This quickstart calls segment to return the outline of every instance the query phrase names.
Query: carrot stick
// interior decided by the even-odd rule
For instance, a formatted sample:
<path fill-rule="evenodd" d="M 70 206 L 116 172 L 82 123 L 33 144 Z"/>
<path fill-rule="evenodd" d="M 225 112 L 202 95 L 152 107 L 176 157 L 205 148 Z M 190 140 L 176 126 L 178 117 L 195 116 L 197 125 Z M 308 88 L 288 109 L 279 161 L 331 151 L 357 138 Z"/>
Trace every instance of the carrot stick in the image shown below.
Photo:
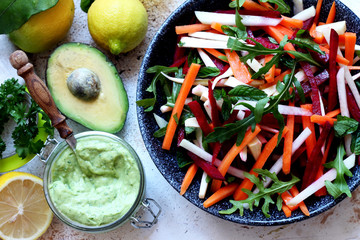
<path fill-rule="evenodd" d="M 251 170 L 249 173 L 253 175 L 258 176 L 258 174 L 253 170 L 255 169 L 262 168 L 264 165 L 266 161 L 273 151 L 277 145 L 278 137 L 279 133 L 276 133 L 266 144 L 263 150 L 256 161 Z M 251 190 L 254 184 L 247 178 L 245 178 L 236 190 L 234 194 L 234 199 L 237 200 L 243 200 L 247 198 L 247 194 L 241 189 L 246 189 Z M 282 137 L 288 132 L 288 129 L 286 125 L 283 130 Z"/>
<path fill-rule="evenodd" d="M 290 173 L 291 163 L 292 147 L 294 132 L 295 115 L 288 115 L 287 120 L 287 125 L 286 125 L 289 129 L 288 133 L 285 135 L 284 140 L 284 146 L 283 161 L 283 165 L 282 169 L 285 175 Z M 294 102 L 289 101 L 289 106 L 295 106 Z"/>
<path fill-rule="evenodd" d="M 340 109 L 335 109 L 337 110 L 334 110 L 330 112 L 329 112 L 324 116 L 332 117 L 330 118 L 337 116 L 339 113 L 340 115 L 341 110 L 340 112 Z"/>
<path fill-rule="evenodd" d="M 331 125 L 332 126 L 335 124 L 333 123 L 337 121 L 337 119 L 326 116 L 316 115 L 312 115 L 310 118 L 310 119 L 312 123 L 316 123 L 322 125 L 323 125 L 327 122 L 329 122 Z"/>
<path fill-rule="evenodd" d="M 354 56 L 355 50 L 356 40 L 356 33 L 348 32 L 346 32 L 345 35 L 345 58 L 349 61 L 349 65 L 352 65 L 353 63 Z"/>
<path fill-rule="evenodd" d="M 228 63 L 228 61 L 222 58 L 218 58 L 220 57 L 226 57 L 226 55 L 215 49 L 204 48 L 204 50 L 205 50 L 209 53 L 215 57 L 220 59 L 221 60 Z"/>
<path fill-rule="evenodd" d="M 275 72 L 276 65 L 274 64 L 265 75 L 265 79 L 268 83 L 270 82 L 274 82 Z M 265 64 L 270 61 L 273 57 L 273 55 L 266 55 L 265 58 Z"/>
<path fill-rule="evenodd" d="M 283 40 L 284 36 L 277 28 L 270 26 L 265 26 L 264 29 L 267 34 L 268 34 L 272 37 L 279 43 Z M 295 51 L 295 50 L 294 46 L 290 43 L 287 43 L 284 47 L 285 50 L 291 51 Z M 296 58 L 292 55 L 291 54 L 289 55 L 293 57 L 291 58 Z"/>
<path fill-rule="evenodd" d="M 324 173 L 324 168 L 323 163 L 324 165 L 326 161 L 329 153 L 332 142 L 334 138 L 334 133 L 333 131 L 330 135 L 329 139 L 328 139 L 326 148 L 324 152 L 323 159 L 322 157 L 321 165 L 317 174 L 316 179 L 317 179 L 323 175 Z M 314 194 L 317 196 L 323 196 L 327 194 L 327 191 L 325 187 L 324 187 L 320 189 Z"/>
<path fill-rule="evenodd" d="M 179 120 L 185 103 L 185 101 L 189 93 L 197 75 L 201 66 L 202 65 L 192 63 L 186 75 L 175 103 L 166 131 L 163 143 L 162 148 L 166 150 L 170 150 L 171 144 L 176 131 L 177 125 L 175 118 L 175 115 Z"/>
<path fill-rule="evenodd" d="M 297 28 L 301 29 L 303 26 L 303 21 L 298 19 L 295 19 L 284 16 L 282 16 L 282 19 L 280 23 L 283 26 L 289 28 Z"/>
<path fill-rule="evenodd" d="M 273 26 L 273 28 L 276 28 L 279 32 L 285 36 L 286 35 L 289 37 L 287 38 L 291 38 L 291 37 L 294 33 L 294 31 L 281 25 L 276 25 L 278 26 Z"/>
<path fill-rule="evenodd" d="M 268 9 L 269 10 L 274 10 L 270 3 L 266 2 L 261 2 L 260 0 L 259 4 L 264 7 Z"/>
<path fill-rule="evenodd" d="M 289 69 L 283 72 L 279 75 L 276 78 L 275 76 L 274 82 L 267 83 L 262 85 L 258 88 L 263 89 L 264 89 L 272 86 L 276 84 L 277 84 L 278 81 L 283 81 L 284 77 L 292 72 Z"/>
<path fill-rule="evenodd" d="M 313 23 L 309 30 L 310 34 L 314 39 L 315 42 L 319 44 L 323 43 L 323 42 L 325 38 L 323 34 L 316 31 L 316 25 L 317 24 Z"/>
<path fill-rule="evenodd" d="M 283 204 L 282 207 L 282 209 L 286 217 L 291 217 L 291 211 L 288 206 L 287 206 Z"/>
<path fill-rule="evenodd" d="M 281 197 L 286 205 L 293 197 L 288 191 L 284 191 L 286 192 L 281 193 Z M 294 211 L 300 206 L 296 205 L 294 206 L 286 206 L 292 211 Z"/>
<path fill-rule="evenodd" d="M 281 73 L 281 69 L 279 68 L 275 68 L 275 76 L 279 76 Z"/>
<path fill-rule="evenodd" d="M 221 27 L 222 27 L 222 24 L 215 22 L 214 21 L 211 25 L 211 28 L 214 29 L 219 32 L 224 34 L 224 33 Z"/>
<path fill-rule="evenodd" d="M 228 197 L 232 195 L 235 191 L 238 186 L 239 185 L 235 183 L 231 183 L 221 188 L 211 195 L 203 204 L 204 207 L 207 208 Z"/>
<path fill-rule="evenodd" d="M 236 52 L 228 49 L 225 49 L 225 53 L 228 60 L 231 68 L 234 74 L 234 77 L 238 80 L 244 83 L 248 83 L 251 82 L 251 76 L 248 69 L 244 63 L 240 61 L 240 59 Z"/>
<path fill-rule="evenodd" d="M 319 20 L 321 8 L 323 0 L 318 0 L 317 3 L 316 9 L 316 13 L 314 19 L 313 23 L 314 22 L 317 26 Z"/>
<path fill-rule="evenodd" d="M 314 123 L 311 122 L 309 116 L 302 116 L 302 120 L 303 128 L 304 130 L 307 126 L 311 131 L 312 132 L 311 135 L 305 140 L 307 151 L 307 157 L 309 158 L 313 149 L 314 145 L 315 147 L 316 141 L 315 128 Z M 312 105 L 310 104 L 304 104 L 306 105 L 301 105 L 301 108 L 311 111 L 312 111 Z"/>
<path fill-rule="evenodd" d="M 243 7 L 248 10 L 261 11 L 268 11 L 268 9 L 255 2 L 254 2 L 251 0 L 245 0 L 245 1 L 242 6 Z"/>
<path fill-rule="evenodd" d="M 236 157 L 243 149 L 246 146 L 254 139 L 261 130 L 258 124 L 255 128 L 254 132 L 252 132 L 250 128 L 245 134 L 244 138 L 242 142 L 238 147 L 235 142 L 233 146 L 226 154 L 218 168 L 218 169 L 223 176 L 225 176 L 225 175 L 233 161 Z M 212 183 L 211 189 L 214 193 L 215 192 L 221 187 L 222 181 L 218 180 L 213 180 Z"/>
<path fill-rule="evenodd" d="M 202 24 L 198 23 L 200 24 L 193 24 L 178 26 L 175 27 L 176 34 L 181 35 L 179 34 L 192 33 L 200 31 L 207 30 L 211 29 L 211 25 L 206 24 Z"/>
<path fill-rule="evenodd" d="M 328 17 L 326 21 L 326 24 L 333 23 L 335 18 L 336 13 L 336 9 L 335 2 L 334 0 L 333 3 L 328 15 Z"/>
<path fill-rule="evenodd" d="M 188 169 L 186 173 L 181 186 L 180 195 L 183 195 L 186 191 L 190 185 L 192 181 L 195 176 L 198 169 L 198 167 L 194 162 Z"/>
<path fill-rule="evenodd" d="M 309 216 L 310 214 L 307 207 L 303 201 L 298 204 L 300 208 L 300 209 L 303 213 L 304 215 Z M 296 186 L 294 185 L 289 191 L 293 197 L 297 196 L 299 193 L 299 192 Z"/>
<path fill-rule="evenodd" d="M 349 65 L 349 60 L 343 57 L 338 54 L 337 53 L 336 60 L 339 64 L 348 65 Z M 320 45 L 319 44 L 319 48 L 327 54 L 331 53 L 330 52 L 329 49 Z"/>
<path fill-rule="evenodd" d="M 351 70 L 360 70 L 360 66 L 348 66 L 348 69 Z"/>

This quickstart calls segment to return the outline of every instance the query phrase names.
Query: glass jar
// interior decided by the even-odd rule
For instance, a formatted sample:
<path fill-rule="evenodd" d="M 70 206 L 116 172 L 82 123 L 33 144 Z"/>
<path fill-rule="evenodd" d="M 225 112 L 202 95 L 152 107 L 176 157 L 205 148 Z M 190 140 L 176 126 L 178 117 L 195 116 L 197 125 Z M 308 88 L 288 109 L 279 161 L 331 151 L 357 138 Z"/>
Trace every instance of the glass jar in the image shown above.
<path fill-rule="evenodd" d="M 121 144 L 126 149 L 127 149 L 135 160 L 140 174 L 140 182 L 137 196 L 130 209 L 122 216 L 118 219 L 110 223 L 98 226 L 88 226 L 72 220 L 60 211 L 57 208 L 53 201 L 49 192 L 49 187 L 52 180 L 52 171 L 54 164 L 65 149 L 70 148 L 65 141 L 58 143 L 56 140 L 48 141 L 56 145 L 48 157 L 46 158 L 41 154 L 41 158 L 46 161 L 44 176 L 44 194 L 49 205 L 54 214 L 64 223 L 76 229 L 87 232 L 104 232 L 112 230 L 120 226 L 130 220 L 132 225 L 137 228 L 147 228 L 151 227 L 156 223 L 161 212 L 161 208 L 157 202 L 150 198 L 144 198 L 145 192 L 145 176 L 142 164 L 137 154 L 129 144 L 122 139 L 112 134 L 95 131 L 90 131 L 84 132 L 75 135 L 76 140 L 97 136 L 108 138 Z M 153 220 L 148 221 L 140 220 L 142 216 L 138 214 L 141 209 L 149 212 Z M 155 212 L 153 209 L 155 206 Z"/>

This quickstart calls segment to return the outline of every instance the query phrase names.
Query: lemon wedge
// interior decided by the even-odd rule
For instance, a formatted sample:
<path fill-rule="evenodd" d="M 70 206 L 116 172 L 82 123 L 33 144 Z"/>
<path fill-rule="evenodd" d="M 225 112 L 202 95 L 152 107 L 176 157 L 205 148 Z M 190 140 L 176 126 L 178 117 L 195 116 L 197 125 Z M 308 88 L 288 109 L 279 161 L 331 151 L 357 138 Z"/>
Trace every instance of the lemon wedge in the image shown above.
<path fill-rule="evenodd" d="M 10 239 L 17 240 L 27 240 L 39 238 L 47 229 L 51 223 L 53 216 L 52 212 L 49 207 L 44 196 L 42 179 L 28 173 L 16 172 L 11 172 L 5 174 L 0 177 L 0 238 L 6 240 Z"/>

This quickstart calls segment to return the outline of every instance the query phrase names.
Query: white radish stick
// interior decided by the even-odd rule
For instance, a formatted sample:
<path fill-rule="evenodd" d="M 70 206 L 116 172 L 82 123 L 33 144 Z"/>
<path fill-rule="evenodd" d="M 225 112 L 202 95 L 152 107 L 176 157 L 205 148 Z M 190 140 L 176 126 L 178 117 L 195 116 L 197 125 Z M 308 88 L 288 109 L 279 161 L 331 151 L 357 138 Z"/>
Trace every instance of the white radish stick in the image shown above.
<path fill-rule="evenodd" d="M 332 168 L 302 191 L 296 196 L 287 203 L 287 205 L 291 206 L 295 206 L 306 199 L 313 194 L 323 187 L 325 186 L 325 182 L 326 180 L 331 181 L 335 180 L 337 173 L 336 169 Z M 355 164 L 355 154 L 353 154 L 344 160 L 344 162 L 345 166 L 349 169 L 351 169 Z"/>

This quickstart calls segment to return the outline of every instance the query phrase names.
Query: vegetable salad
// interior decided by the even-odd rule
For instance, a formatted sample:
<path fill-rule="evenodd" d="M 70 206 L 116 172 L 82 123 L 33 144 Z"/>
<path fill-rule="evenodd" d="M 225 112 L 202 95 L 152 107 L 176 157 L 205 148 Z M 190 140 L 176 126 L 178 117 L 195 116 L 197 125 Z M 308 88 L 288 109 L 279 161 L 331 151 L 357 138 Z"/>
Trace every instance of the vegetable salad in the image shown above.
<path fill-rule="evenodd" d="M 241 215 L 245 209 L 253 210 L 253 206 L 260 207 L 265 216 L 269 217 L 269 208 L 272 203 L 288 217 L 298 208 L 309 217 L 305 199 L 313 195 L 320 197 L 329 194 L 335 198 L 343 194 L 352 196 L 345 178 L 353 176 L 350 170 L 355 164 L 356 156 L 360 154 L 360 100 L 357 65 L 359 58 L 356 54 L 360 49 L 356 42 L 357 34 L 347 31 L 345 21 L 335 22 L 336 10 L 335 0 L 330 10 L 326 22 L 319 22 L 322 0 L 318 0 L 317 5 L 302 9 L 302 1 L 295 1 L 294 16 L 290 16 L 291 8 L 281 0 L 237 0 L 229 3 L 229 9 L 222 9 L 214 12 L 194 11 L 194 22 L 174 28 L 178 36 L 173 62 L 167 66 L 153 66 L 146 71 L 155 77 L 146 91 L 153 93 L 153 97 L 140 100 L 136 103 L 148 112 L 153 111 L 158 97 L 157 87 L 162 86 L 167 102 L 160 109 L 162 116 L 154 115 L 160 129 L 154 133 L 155 137 L 163 138 L 162 149 L 167 150 L 176 144 L 178 166 L 186 173 L 179 193 L 184 195 L 197 173 L 202 174 L 198 198 L 204 199 L 203 206 L 207 208 L 221 201 L 230 201 L 234 207 L 220 211 L 221 214 L 231 214 L 239 210 Z"/>

